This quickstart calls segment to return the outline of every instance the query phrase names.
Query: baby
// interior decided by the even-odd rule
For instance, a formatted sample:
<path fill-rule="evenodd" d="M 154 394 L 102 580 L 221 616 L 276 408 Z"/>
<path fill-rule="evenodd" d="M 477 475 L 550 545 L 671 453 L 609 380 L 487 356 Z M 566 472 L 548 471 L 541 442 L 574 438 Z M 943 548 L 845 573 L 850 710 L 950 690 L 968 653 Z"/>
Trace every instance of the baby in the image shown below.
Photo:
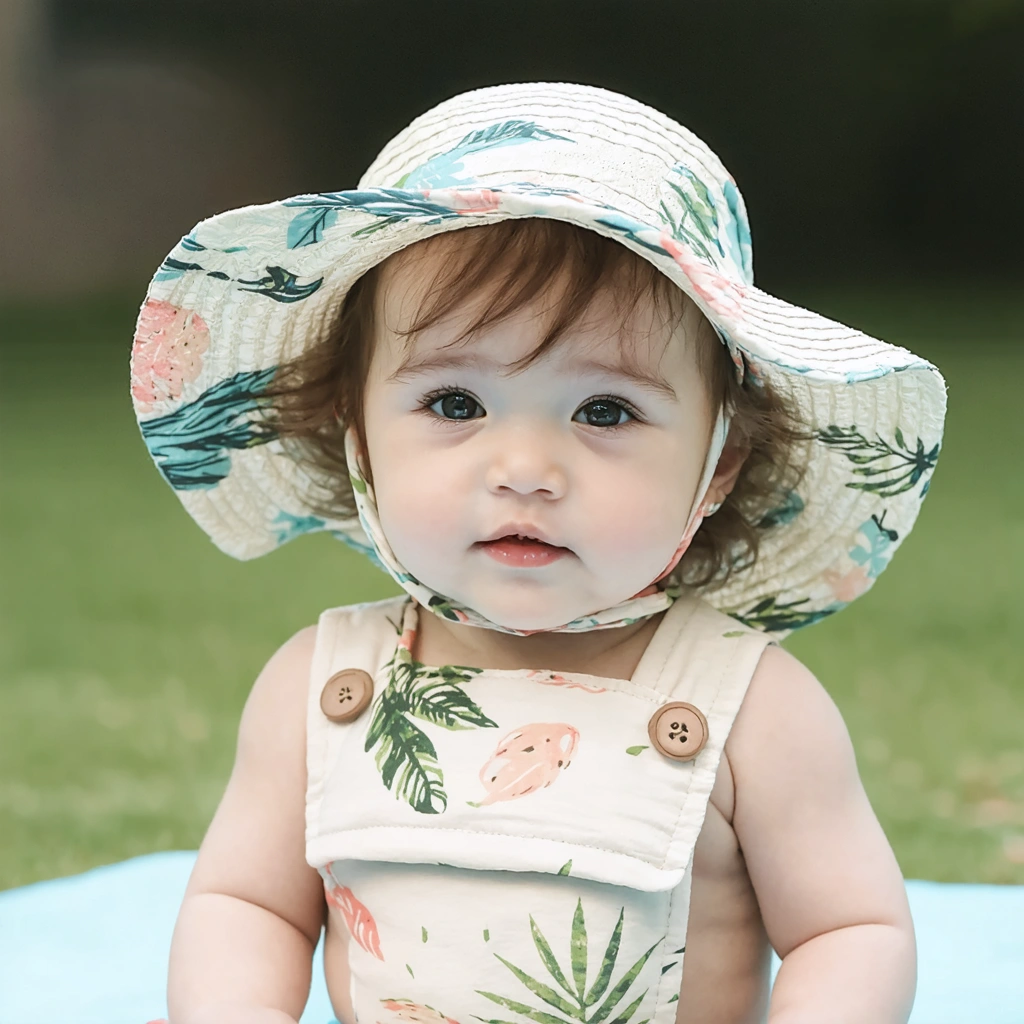
<path fill-rule="evenodd" d="M 915 941 L 900 869 L 861 786 L 848 733 L 826 690 L 777 640 L 840 610 L 871 585 L 913 524 L 937 457 L 945 407 L 944 381 L 926 360 L 755 290 L 745 209 L 735 185 L 707 146 L 669 118 L 626 97 L 591 87 L 537 83 L 487 88 L 455 97 L 419 118 L 387 145 L 356 189 L 231 211 L 198 225 L 163 262 L 141 312 L 132 359 L 132 391 L 143 437 L 166 480 L 223 551 L 249 559 L 304 533 L 328 529 L 388 571 L 404 590 L 400 598 L 329 609 L 275 652 L 254 685 L 241 720 L 234 771 L 198 855 L 174 933 L 168 988 L 170 1024 L 283 1024 L 299 1020 L 310 988 L 312 954 L 323 931 L 326 984 L 341 1024 L 574 1024 L 906 1022 L 915 992 Z M 769 993 L 770 949 L 783 961 Z"/>

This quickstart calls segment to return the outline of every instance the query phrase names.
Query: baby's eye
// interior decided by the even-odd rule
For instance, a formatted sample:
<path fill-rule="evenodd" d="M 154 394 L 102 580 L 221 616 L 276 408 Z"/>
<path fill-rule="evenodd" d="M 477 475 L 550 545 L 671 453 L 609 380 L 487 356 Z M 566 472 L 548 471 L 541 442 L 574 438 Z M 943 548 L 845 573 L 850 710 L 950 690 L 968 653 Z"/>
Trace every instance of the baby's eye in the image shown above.
<path fill-rule="evenodd" d="M 452 420 L 465 420 L 477 418 L 476 411 L 483 415 L 483 409 L 476 400 L 462 392 L 447 392 L 439 396 L 430 395 L 426 397 L 429 403 L 428 408 L 442 418 Z"/>
<path fill-rule="evenodd" d="M 585 422 L 589 425 L 600 427 L 614 427 L 623 425 L 635 416 L 623 403 L 607 398 L 593 399 L 581 407 L 572 419 L 578 422 Z M 630 419 L 620 419 L 623 414 Z M 577 419 L 582 415 L 584 420 Z"/>

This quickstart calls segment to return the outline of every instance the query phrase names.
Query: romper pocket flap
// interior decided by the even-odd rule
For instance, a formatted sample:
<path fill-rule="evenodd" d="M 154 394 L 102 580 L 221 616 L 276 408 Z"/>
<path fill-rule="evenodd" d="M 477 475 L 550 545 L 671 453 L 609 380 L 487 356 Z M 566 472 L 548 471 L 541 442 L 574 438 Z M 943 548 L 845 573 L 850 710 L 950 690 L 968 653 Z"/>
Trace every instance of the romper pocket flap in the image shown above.
<path fill-rule="evenodd" d="M 400 691 L 383 667 L 376 677 L 374 703 L 353 723 L 311 722 L 311 727 L 325 732 L 309 771 L 321 781 L 307 793 L 306 857 L 314 868 L 341 859 L 443 864 L 473 869 L 565 874 L 648 891 L 667 891 L 681 883 L 703 821 L 725 740 L 743 694 L 734 690 L 707 697 L 702 708 L 709 725 L 707 744 L 692 762 L 671 761 L 653 746 L 647 730 L 652 714 L 673 696 L 633 683 L 581 675 L 566 678 L 547 671 L 486 671 L 449 666 L 419 674 Z"/>
<path fill-rule="evenodd" d="M 344 831 L 311 841 L 307 846 L 307 857 L 316 867 L 337 860 L 355 860 L 437 864 L 466 869 L 536 872 L 585 878 L 644 891 L 663 891 L 675 888 L 683 879 L 684 868 L 661 868 L 639 857 L 616 851 L 543 836 L 530 836 L 424 825 L 400 826 L 382 825 Z"/>

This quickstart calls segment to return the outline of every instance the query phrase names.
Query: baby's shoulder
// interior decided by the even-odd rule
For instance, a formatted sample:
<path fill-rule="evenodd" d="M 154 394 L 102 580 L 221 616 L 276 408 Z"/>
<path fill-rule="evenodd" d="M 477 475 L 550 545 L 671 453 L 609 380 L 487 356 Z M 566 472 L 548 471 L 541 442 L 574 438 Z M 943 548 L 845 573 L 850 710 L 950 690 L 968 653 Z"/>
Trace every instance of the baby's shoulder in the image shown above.
<path fill-rule="evenodd" d="M 848 730 L 835 702 L 813 672 L 786 649 L 774 644 L 766 647 L 753 674 L 724 749 L 733 781 L 736 807 L 752 799 L 778 804 L 815 790 L 818 797 L 847 789 L 857 777 L 856 761 Z"/>
<path fill-rule="evenodd" d="M 273 752 L 292 755 L 292 759 L 299 763 L 293 752 L 304 745 L 306 707 L 310 674 L 316 644 L 317 628 L 315 624 L 300 629 L 277 648 L 269 658 L 253 683 L 243 711 L 239 728 L 239 755 L 260 752 L 264 759 Z"/>

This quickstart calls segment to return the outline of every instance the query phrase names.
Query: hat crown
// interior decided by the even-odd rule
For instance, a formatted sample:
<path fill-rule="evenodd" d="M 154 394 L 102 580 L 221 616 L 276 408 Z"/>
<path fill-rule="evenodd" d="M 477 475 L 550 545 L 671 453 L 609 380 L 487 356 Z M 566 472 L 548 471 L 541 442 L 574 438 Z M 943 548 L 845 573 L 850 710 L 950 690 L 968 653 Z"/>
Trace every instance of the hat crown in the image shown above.
<path fill-rule="evenodd" d="M 385 145 L 359 182 L 358 188 L 427 190 L 461 188 L 520 189 L 579 195 L 590 203 L 605 204 L 645 224 L 662 224 L 670 236 L 693 247 L 696 255 L 733 281 L 753 282 L 749 224 L 742 197 L 721 161 L 701 139 L 666 115 L 633 99 L 605 89 L 566 83 L 526 83 L 489 87 L 459 94 L 421 115 Z"/>

